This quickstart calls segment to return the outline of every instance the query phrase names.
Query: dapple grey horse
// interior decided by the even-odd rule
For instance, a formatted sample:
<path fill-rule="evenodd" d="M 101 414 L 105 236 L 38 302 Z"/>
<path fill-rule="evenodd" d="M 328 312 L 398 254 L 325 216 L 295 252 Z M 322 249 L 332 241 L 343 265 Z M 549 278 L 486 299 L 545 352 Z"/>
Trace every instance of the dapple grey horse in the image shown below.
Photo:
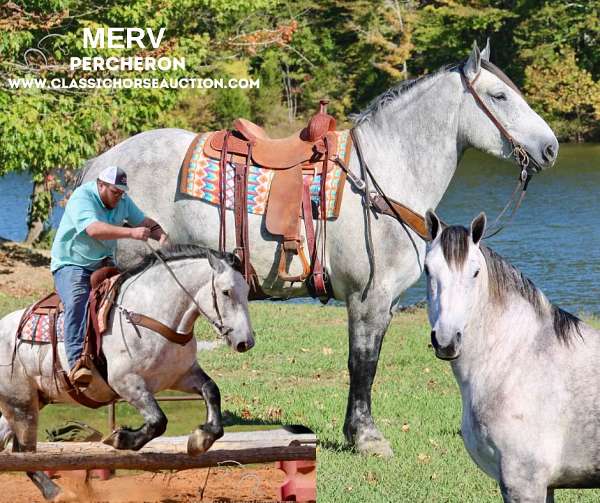
<path fill-rule="evenodd" d="M 443 228 L 435 213 L 427 213 L 427 221 L 433 241 L 427 253 L 425 263 L 428 280 L 428 304 L 432 344 L 439 358 L 450 360 L 462 397 L 462 435 L 466 449 L 479 468 L 498 481 L 505 503 L 553 503 L 555 488 L 600 488 L 600 333 L 570 314 L 551 304 L 541 291 L 514 267 L 480 242 L 487 222 L 483 214 L 473 220 L 469 230 L 461 226 Z"/>
<path fill-rule="evenodd" d="M 451 180 L 461 155 L 471 146 L 502 158 L 511 158 L 512 148 L 465 88 L 459 68 L 455 66 L 416 80 L 403 83 L 380 96 L 356 119 L 355 132 L 362 146 L 362 153 L 379 183 L 388 195 L 423 215 L 427 209 L 438 204 Z M 365 298 L 363 292 L 370 279 L 371 267 L 366 244 L 364 211 L 361 194 L 351 187 L 344 191 L 339 219 L 327 223 L 326 259 L 335 297 L 347 304 L 350 349 L 348 361 L 350 384 L 344 431 L 347 439 L 359 452 L 392 455 L 389 444 L 376 427 L 371 411 L 371 392 L 383 339 L 400 294 L 420 277 L 426 244 L 390 216 L 373 217 L 372 230 L 376 273 Z M 88 163 L 84 181 L 94 179 L 103 167 L 114 164 L 122 166 L 128 173 L 132 196 L 146 214 L 159 221 L 174 240 L 195 242 L 212 247 L 218 247 L 219 229 L 218 207 L 185 197 L 178 190 L 179 169 L 195 133 L 177 129 L 163 129 L 145 132 L 128 139 Z M 501 123 L 527 150 L 540 168 L 552 166 L 557 156 L 558 143 L 551 129 L 527 104 L 519 93 L 481 65 L 481 58 L 488 58 L 489 48 L 481 53 L 475 46 L 464 66 L 464 73 Z M 273 296 L 283 298 L 309 295 L 303 285 L 292 286 L 277 279 L 278 241 L 266 232 L 262 216 L 249 214 L 249 238 L 252 262 L 264 291 Z M 358 177 L 360 170 L 357 155 L 354 149 L 348 167 Z M 127 256 L 135 252 L 135 244 L 126 250 L 120 249 L 120 259 L 127 263 Z M 234 229 L 234 212 L 227 212 L 227 229 Z M 234 232 L 228 232 L 227 250 L 235 248 Z"/>
<path fill-rule="evenodd" d="M 118 449 L 139 449 L 166 430 L 167 419 L 154 397 L 157 392 L 168 389 L 203 395 L 207 408 L 206 423 L 192 432 L 188 440 L 188 452 L 193 455 L 206 451 L 223 433 L 219 390 L 215 383 L 198 365 L 195 337 L 184 345 L 179 345 L 146 328 L 128 323 L 126 311 L 146 315 L 183 334 L 190 333 L 201 310 L 235 350 L 246 351 L 255 344 L 248 309 L 248 287 L 242 275 L 234 267 L 236 258 L 229 254 L 222 256 L 202 247 L 178 245 L 161 251 L 162 260 L 151 254 L 129 272 L 120 289 L 109 322 L 109 329 L 103 337 L 103 350 L 106 357 L 109 388 L 89 391 L 97 401 L 108 401 L 119 396 L 126 400 L 141 413 L 146 423 L 137 430 L 123 429 L 115 431 L 104 442 Z M 74 402 L 65 391 L 59 387 L 53 377 L 52 356 L 49 345 L 20 341 L 16 349 L 14 364 L 11 368 L 16 332 L 23 310 L 12 313 L 0 320 L 0 434 L 0 447 L 4 448 L 12 439 L 13 451 L 36 451 L 38 410 L 49 402 Z M 67 501 L 70 495 L 59 488 L 42 472 L 30 472 L 29 476 L 47 499 Z M 58 351 L 63 369 L 67 363 L 64 347 L 60 342 Z M 166 269 L 165 262 L 192 298 L 186 294 Z"/>

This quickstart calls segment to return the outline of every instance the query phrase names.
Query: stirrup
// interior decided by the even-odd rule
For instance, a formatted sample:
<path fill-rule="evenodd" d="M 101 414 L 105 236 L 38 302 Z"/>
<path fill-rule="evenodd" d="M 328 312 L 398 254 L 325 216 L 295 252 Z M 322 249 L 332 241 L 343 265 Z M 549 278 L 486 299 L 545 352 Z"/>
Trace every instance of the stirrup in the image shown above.
<path fill-rule="evenodd" d="M 280 249 L 280 257 L 278 271 L 279 278 L 284 281 L 295 282 L 303 282 L 310 274 L 310 265 L 305 255 L 303 246 L 300 241 L 292 240 L 281 242 L 279 247 Z M 286 265 L 288 256 L 292 256 L 295 255 L 299 255 L 303 270 L 301 274 L 297 275 L 289 275 Z"/>

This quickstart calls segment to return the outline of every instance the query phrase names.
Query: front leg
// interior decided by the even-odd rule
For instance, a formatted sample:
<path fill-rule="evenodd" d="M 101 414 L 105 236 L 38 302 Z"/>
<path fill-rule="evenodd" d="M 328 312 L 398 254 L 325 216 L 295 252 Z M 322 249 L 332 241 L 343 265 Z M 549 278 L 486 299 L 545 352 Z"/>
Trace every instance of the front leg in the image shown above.
<path fill-rule="evenodd" d="M 382 342 L 391 319 L 390 307 L 392 302 L 385 294 L 371 291 L 367 300 L 363 302 L 361 298 L 361 293 L 355 293 L 347 301 L 347 305 L 349 325 L 349 354 L 348 365 L 350 376 L 350 385 L 344 431 L 346 438 L 361 454 L 372 454 L 387 457 L 394 455 L 388 442 L 377 428 L 371 414 L 371 391 L 377 368 Z"/>
<path fill-rule="evenodd" d="M 517 454 L 510 457 L 506 456 L 504 461 L 501 466 L 500 487 L 504 503 L 554 503 L 554 491 L 548 488 L 548 470 L 534 459 L 517 459 Z"/>
<path fill-rule="evenodd" d="M 103 443 L 110 445 L 117 449 L 130 450 L 138 450 L 151 440 L 163 434 L 166 430 L 168 420 L 159 406 L 153 395 L 148 389 L 144 380 L 139 375 L 130 374 L 116 382 L 110 382 L 113 389 L 124 399 L 139 411 L 145 422 L 139 429 L 120 428 L 103 440 Z"/>
<path fill-rule="evenodd" d="M 222 424 L 221 403 L 220 393 L 216 384 L 200 367 L 196 361 L 189 372 L 179 380 L 173 389 L 189 393 L 201 394 L 205 401 L 207 413 L 206 422 L 195 430 L 188 439 L 187 451 L 191 455 L 196 455 L 206 452 L 216 440 L 222 437 L 224 433 Z"/>

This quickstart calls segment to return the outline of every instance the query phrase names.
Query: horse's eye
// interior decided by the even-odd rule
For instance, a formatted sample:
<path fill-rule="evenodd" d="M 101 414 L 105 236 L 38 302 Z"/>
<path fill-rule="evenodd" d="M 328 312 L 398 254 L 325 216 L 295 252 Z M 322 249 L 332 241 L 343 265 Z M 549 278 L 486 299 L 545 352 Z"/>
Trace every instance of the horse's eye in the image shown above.
<path fill-rule="evenodd" d="M 477 277 L 480 271 L 481 270 L 477 270 L 474 274 L 473 278 Z"/>
<path fill-rule="evenodd" d="M 429 269 L 427 265 L 424 266 L 424 271 L 425 275 L 429 276 Z"/>
<path fill-rule="evenodd" d="M 223 293 L 224 296 L 229 297 L 230 295 L 230 290 L 224 290 Z"/>
<path fill-rule="evenodd" d="M 494 94 L 493 93 L 492 98 L 498 101 L 506 101 L 507 98 L 505 93 L 501 92 L 500 93 Z"/>

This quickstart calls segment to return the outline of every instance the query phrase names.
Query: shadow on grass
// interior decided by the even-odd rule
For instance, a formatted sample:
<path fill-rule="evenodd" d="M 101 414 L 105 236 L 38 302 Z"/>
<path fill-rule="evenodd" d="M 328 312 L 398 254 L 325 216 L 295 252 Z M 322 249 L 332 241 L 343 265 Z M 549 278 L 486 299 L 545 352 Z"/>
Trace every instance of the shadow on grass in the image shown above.
<path fill-rule="evenodd" d="M 258 418 L 244 417 L 229 411 L 226 410 L 222 411 L 223 421 L 223 426 L 246 425 L 278 426 L 281 426 L 281 422 L 273 420 L 266 420 Z"/>
<path fill-rule="evenodd" d="M 238 426 L 260 426 L 277 428 L 281 428 L 293 434 L 310 434 L 314 433 L 311 429 L 303 425 L 287 425 L 275 420 L 265 420 L 257 418 L 246 418 L 230 411 L 222 411 L 223 421 L 223 427 Z"/>
<path fill-rule="evenodd" d="M 50 264 L 50 258 L 42 254 L 30 249 L 12 244 L 9 242 L 4 242 L 0 241 L 0 253 L 5 254 L 8 260 L 17 262 L 34 267 L 48 267 Z"/>
<path fill-rule="evenodd" d="M 339 453 L 348 453 L 355 454 L 356 452 L 353 446 L 345 442 L 334 441 L 328 440 L 319 440 L 319 446 L 324 449 Z"/>

